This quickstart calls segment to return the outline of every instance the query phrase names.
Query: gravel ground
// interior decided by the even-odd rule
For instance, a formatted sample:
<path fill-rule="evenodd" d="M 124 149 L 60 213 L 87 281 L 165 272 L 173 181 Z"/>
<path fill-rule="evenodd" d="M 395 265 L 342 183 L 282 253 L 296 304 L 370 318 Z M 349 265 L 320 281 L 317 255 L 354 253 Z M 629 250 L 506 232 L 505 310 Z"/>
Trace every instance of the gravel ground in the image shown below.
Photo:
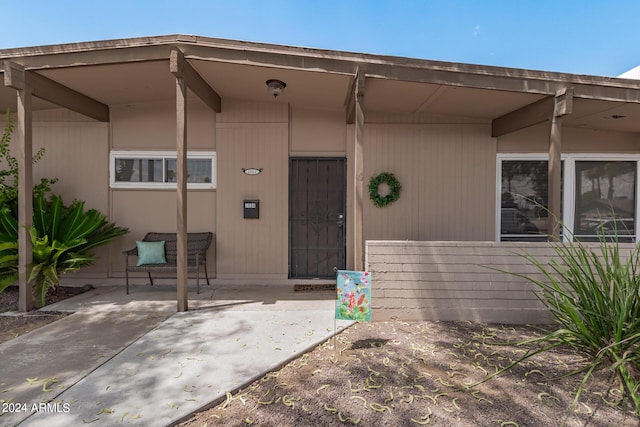
<path fill-rule="evenodd" d="M 608 371 L 600 371 L 588 383 L 574 411 L 567 419 L 580 379 L 576 376 L 561 378 L 566 374 L 585 365 L 585 360 L 570 351 L 557 351 L 536 356 L 520 366 L 471 388 L 466 386 L 480 381 L 525 353 L 521 346 L 497 344 L 509 341 L 518 341 L 543 334 L 539 328 L 499 325 L 439 322 L 381 322 L 356 325 L 277 371 L 269 373 L 259 380 L 234 394 L 230 394 L 216 406 L 197 414 L 181 426 L 324 426 L 347 425 L 372 426 L 559 426 L 566 420 L 567 426 L 638 426 L 640 422 L 621 401 L 617 384 Z"/>

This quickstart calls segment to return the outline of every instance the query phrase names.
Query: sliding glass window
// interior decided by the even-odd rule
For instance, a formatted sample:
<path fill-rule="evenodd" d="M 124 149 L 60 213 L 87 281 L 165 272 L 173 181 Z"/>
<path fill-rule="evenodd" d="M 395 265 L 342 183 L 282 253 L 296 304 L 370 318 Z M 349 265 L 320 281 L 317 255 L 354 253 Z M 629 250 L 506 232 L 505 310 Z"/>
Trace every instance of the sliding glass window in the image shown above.
<path fill-rule="evenodd" d="M 635 240 L 636 196 L 637 161 L 575 161 L 575 203 L 574 234 L 576 239 L 583 241 L 597 241 L 599 235 L 609 239 L 617 235 L 620 242 L 630 242 Z"/>
<path fill-rule="evenodd" d="M 546 160 L 529 160 L 505 159 L 501 161 L 500 216 L 500 241 L 547 241 L 548 201 L 548 164 Z"/>
<path fill-rule="evenodd" d="M 119 151 L 111 152 L 110 181 L 111 188 L 133 188 L 146 189 L 175 188 L 177 177 L 177 162 L 175 152 L 159 152 L 149 151 L 145 152 Z M 188 152 L 187 157 L 187 184 L 189 189 L 215 189 L 216 159 L 215 152 Z"/>
<path fill-rule="evenodd" d="M 635 242 L 637 234 L 636 228 L 638 211 L 638 166 L 640 155 L 573 154 L 563 154 L 561 166 L 561 195 L 562 199 L 561 218 L 563 224 L 562 233 L 565 239 L 576 239 L 582 241 L 596 241 L 601 237 L 611 239 L 618 235 L 619 242 Z M 501 241 L 547 241 L 548 173 L 547 162 L 541 154 L 499 154 L 498 159 L 498 192 L 497 239 Z"/>

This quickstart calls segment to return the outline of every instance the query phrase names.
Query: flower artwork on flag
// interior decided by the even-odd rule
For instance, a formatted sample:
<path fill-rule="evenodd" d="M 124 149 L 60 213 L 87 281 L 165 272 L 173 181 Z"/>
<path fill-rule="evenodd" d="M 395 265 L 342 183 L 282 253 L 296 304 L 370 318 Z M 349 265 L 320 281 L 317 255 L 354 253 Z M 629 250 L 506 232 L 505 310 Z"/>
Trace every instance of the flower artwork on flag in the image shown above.
<path fill-rule="evenodd" d="M 337 277 L 336 319 L 347 320 L 355 320 L 361 322 L 369 322 L 371 319 L 371 289 L 370 276 L 368 272 L 356 271 L 337 270 Z"/>

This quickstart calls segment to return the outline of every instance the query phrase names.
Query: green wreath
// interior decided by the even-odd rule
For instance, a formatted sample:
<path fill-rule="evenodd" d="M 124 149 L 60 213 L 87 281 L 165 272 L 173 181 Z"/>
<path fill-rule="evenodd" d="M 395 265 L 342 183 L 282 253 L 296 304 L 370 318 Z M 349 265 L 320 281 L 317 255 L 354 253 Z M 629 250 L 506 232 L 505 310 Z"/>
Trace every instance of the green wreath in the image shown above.
<path fill-rule="evenodd" d="M 384 172 L 375 177 L 371 177 L 369 184 L 369 192 L 372 202 L 378 207 L 385 207 L 394 201 L 398 200 L 402 186 L 396 178 L 393 173 Z M 390 193 L 384 197 L 379 194 L 379 185 L 386 182 L 390 189 Z"/>

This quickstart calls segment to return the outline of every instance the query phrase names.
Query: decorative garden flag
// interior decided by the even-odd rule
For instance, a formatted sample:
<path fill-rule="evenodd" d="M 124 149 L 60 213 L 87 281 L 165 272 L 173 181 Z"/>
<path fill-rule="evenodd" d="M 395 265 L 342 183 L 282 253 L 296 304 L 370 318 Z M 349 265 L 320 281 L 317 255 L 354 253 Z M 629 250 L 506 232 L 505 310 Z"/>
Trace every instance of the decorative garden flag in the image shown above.
<path fill-rule="evenodd" d="M 368 272 L 356 271 L 337 270 L 337 277 L 336 319 L 349 320 L 355 320 L 361 322 L 369 322 L 371 319 L 371 289 L 370 276 Z"/>

